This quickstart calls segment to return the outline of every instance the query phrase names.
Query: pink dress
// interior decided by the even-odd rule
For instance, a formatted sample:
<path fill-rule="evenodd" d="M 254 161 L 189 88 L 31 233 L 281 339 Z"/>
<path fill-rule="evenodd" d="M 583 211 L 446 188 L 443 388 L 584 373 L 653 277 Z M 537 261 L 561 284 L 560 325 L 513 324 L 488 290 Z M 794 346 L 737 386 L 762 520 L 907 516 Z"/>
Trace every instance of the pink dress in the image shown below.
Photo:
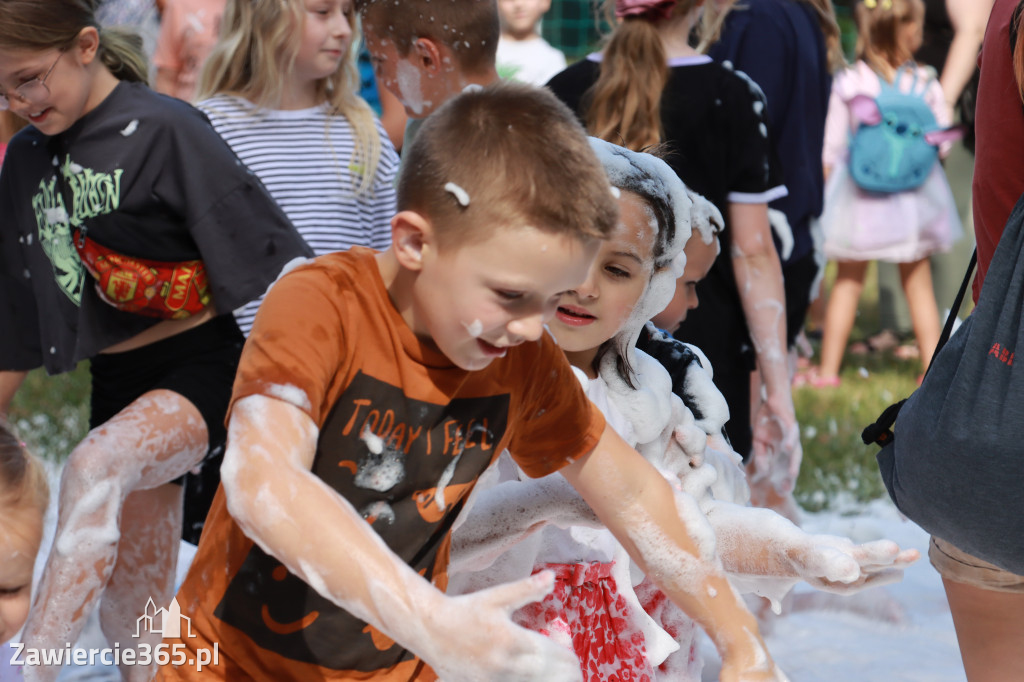
<path fill-rule="evenodd" d="M 848 170 L 849 140 L 859 124 L 852 115 L 848 104 L 858 93 L 874 97 L 880 93 L 879 77 L 864 61 L 857 61 L 854 66 L 836 75 L 833 84 L 826 123 L 823 162 L 830 175 L 826 184 L 824 210 L 821 218 L 826 256 L 833 260 L 914 262 L 936 252 L 945 251 L 963 234 L 954 200 L 941 164 L 936 163 L 925 183 L 915 190 L 889 194 L 868 193 L 856 186 Z M 930 80 L 924 95 L 940 127 L 951 126 L 951 117 L 938 81 L 918 66 L 914 78 Z M 908 73 L 899 83 L 901 91 L 909 91 L 915 80 Z M 944 155 L 952 143 L 940 145 L 940 155 Z"/>

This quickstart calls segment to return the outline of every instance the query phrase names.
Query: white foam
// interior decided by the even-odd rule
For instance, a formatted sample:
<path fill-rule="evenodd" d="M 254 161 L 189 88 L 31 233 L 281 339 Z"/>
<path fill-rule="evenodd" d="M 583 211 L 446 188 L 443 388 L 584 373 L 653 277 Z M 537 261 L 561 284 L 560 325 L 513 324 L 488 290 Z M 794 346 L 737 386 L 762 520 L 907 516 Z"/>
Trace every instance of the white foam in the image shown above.
<path fill-rule="evenodd" d="M 460 186 L 453 182 L 447 182 L 444 186 L 444 190 L 454 195 L 459 204 L 463 207 L 468 207 L 470 204 L 470 198 L 468 193 Z"/>

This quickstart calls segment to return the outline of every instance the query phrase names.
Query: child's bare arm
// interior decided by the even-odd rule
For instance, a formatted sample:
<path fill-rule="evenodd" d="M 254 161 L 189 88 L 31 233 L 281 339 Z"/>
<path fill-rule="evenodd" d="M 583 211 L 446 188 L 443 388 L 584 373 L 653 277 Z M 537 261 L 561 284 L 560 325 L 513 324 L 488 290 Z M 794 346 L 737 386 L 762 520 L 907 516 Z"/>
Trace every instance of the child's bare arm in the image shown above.
<path fill-rule="evenodd" d="M 785 296 L 780 261 L 772 240 L 766 204 L 730 203 L 729 210 L 732 232 L 732 259 L 736 283 L 757 358 L 757 367 L 766 391 L 766 398 L 753 416 L 753 464 L 759 478 L 767 476 L 780 493 L 789 493 L 795 483 L 802 454 L 792 398 L 787 357 Z"/>
<path fill-rule="evenodd" d="M 561 470 L 646 574 L 653 579 L 672 601 L 700 624 L 715 643 L 723 661 L 721 680 L 781 680 L 785 678 L 771 660 L 754 619 L 726 579 L 714 551 L 714 537 L 696 503 L 687 494 L 677 497 L 660 473 L 607 426 L 594 451 Z"/>
<path fill-rule="evenodd" d="M 565 681 L 580 679 L 579 665 L 574 655 L 549 639 L 514 625 L 509 616 L 518 607 L 544 597 L 553 585 L 551 573 L 481 592 L 457 597 L 447 597 L 398 558 L 349 503 L 310 471 L 318 440 L 318 428 L 305 412 L 288 403 L 257 394 L 238 400 L 232 411 L 222 477 L 229 511 L 247 535 L 320 594 L 421 656 L 445 680 L 469 682 L 486 679 L 521 680 L 547 679 Z"/>

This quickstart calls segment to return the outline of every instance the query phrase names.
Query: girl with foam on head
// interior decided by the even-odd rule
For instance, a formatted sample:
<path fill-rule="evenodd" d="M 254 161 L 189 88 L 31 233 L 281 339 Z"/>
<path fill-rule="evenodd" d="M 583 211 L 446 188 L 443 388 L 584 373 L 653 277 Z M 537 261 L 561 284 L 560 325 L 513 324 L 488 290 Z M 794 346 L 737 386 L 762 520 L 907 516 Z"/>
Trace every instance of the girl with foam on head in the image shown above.
<path fill-rule="evenodd" d="M 676 488 L 678 511 L 697 532 L 702 561 L 741 574 L 749 587 L 778 598 L 802 577 L 817 585 L 849 590 L 897 577 L 903 564 L 917 557 L 887 542 L 856 546 L 844 538 L 807 535 L 772 511 L 745 507 L 749 493 L 736 457 L 727 447 L 718 435 L 729 413 L 702 365 L 703 355 L 683 345 L 673 362 L 686 365 L 688 405 L 672 393 L 672 379 L 660 364 L 634 346 L 647 320 L 662 310 L 674 294 L 676 280 L 685 269 L 683 244 L 715 245 L 715 213 L 700 196 L 690 193 L 667 164 L 654 157 L 591 139 L 619 196 L 621 225 L 602 246 L 585 282 L 561 297 L 555 319 L 549 325 L 591 400 L 601 407 L 609 424 L 657 467 Z M 696 646 L 697 626 L 632 566 L 624 550 L 559 474 L 528 480 L 505 453 L 482 480 L 453 531 L 449 592 L 465 593 L 548 569 L 556 574 L 555 590 L 541 602 L 521 608 L 515 618 L 523 625 L 563 641 L 577 653 L 586 682 L 620 679 L 699 681 L 702 661 Z"/>
<path fill-rule="evenodd" d="M 50 374 L 73 370 L 82 359 L 91 361 L 90 432 L 68 455 L 62 474 L 56 534 L 23 635 L 27 648 L 57 650 L 73 644 L 97 605 L 103 630 L 111 642 L 131 642 L 148 601 L 169 605 L 184 515 L 181 477 L 201 464 L 226 439 L 223 422 L 243 339 L 230 312 L 263 293 L 289 261 L 311 253 L 283 213 L 197 110 L 182 101 L 154 93 L 146 86 L 147 67 L 136 36 L 99 28 L 95 15 L 99 0 L 1 0 L 0 5 L 0 105 L 31 123 L 10 141 L 0 177 L 0 330 L 0 409 L 5 410 L 27 371 L 43 365 Z M 26 679 L 55 679 L 58 668 L 38 666 L 25 669 Z M 140 664 L 123 668 L 127 679 L 148 679 L 154 671 Z M 161 635 L 148 632 L 137 642 L 156 645 Z M 200 525 L 206 509 L 194 510 Z"/>
<path fill-rule="evenodd" d="M 207 114 L 215 129 L 259 178 L 317 255 L 362 246 L 383 250 L 390 244 L 398 157 L 383 128 L 359 93 L 354 44 L 358 43 L 353 0 L 286 0 L 282 2 L 253 2 L 249 0 L 227 0 L 220 38 L 204 69 L 199 87 L 197 107 Z M 255 300 L 234 313 L 243 332 L 247 336 L 261 300 Z"/>
<path fill-rule="evenodd" d="M 675 337 L 702 348 L 715 366 L 715 383 L 727 399 L 731 416 L 728 428 L 732 443 L 744 458 L 781 462 L 788 475 L 784 485 L 791 490 L 802 453 L 791 392 L 787 357 L 785 299 L 781 266 L 772 239 L 767 203 L 788 193 L 772 160 L 764 94 L 747 76 L 714 61 L 689 43 L 700 20 L 715 13 L 715 4 L 698 0 L 606 0 L 602 3 L 614 28 L 602 50 L 582 59 L 551 79 L 547 86 L 574 110 L 592 135 L 638 150 L 661 143 L 671 146 L 666 161 L 688 186 L 715 204 L 727 223 L 721 235 L 722 252 L 698 290 L 705 305 L 686 318 Z M 768 398 L 751 414 L 751 371 L 758 371 Z"/>

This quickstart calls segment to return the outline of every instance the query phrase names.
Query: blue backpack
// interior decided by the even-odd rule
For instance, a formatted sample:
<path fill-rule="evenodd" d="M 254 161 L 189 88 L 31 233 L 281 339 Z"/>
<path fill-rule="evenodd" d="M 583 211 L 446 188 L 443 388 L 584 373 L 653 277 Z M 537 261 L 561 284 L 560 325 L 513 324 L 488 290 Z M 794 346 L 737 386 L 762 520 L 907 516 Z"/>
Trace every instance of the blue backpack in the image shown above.
<path fill-rule="evenodd" d="M 900 91 L 898 86 L 904 73 L 914 74 L 907 66 L 898 69 L 892 85 L 880 77 L 880 94 L 874 98 L 864 95 L 856 95 L 849 103 L 852 115 L 860 124 L 850 144 L 849 169 L 855 183 L 866 191 L 880 193 L 894 193 L 915 189 L 923 184 L 938 159 L 937 144 L 945 137 L 924 97 L 929 80 L 915 78 L 909 93 Z"/>

